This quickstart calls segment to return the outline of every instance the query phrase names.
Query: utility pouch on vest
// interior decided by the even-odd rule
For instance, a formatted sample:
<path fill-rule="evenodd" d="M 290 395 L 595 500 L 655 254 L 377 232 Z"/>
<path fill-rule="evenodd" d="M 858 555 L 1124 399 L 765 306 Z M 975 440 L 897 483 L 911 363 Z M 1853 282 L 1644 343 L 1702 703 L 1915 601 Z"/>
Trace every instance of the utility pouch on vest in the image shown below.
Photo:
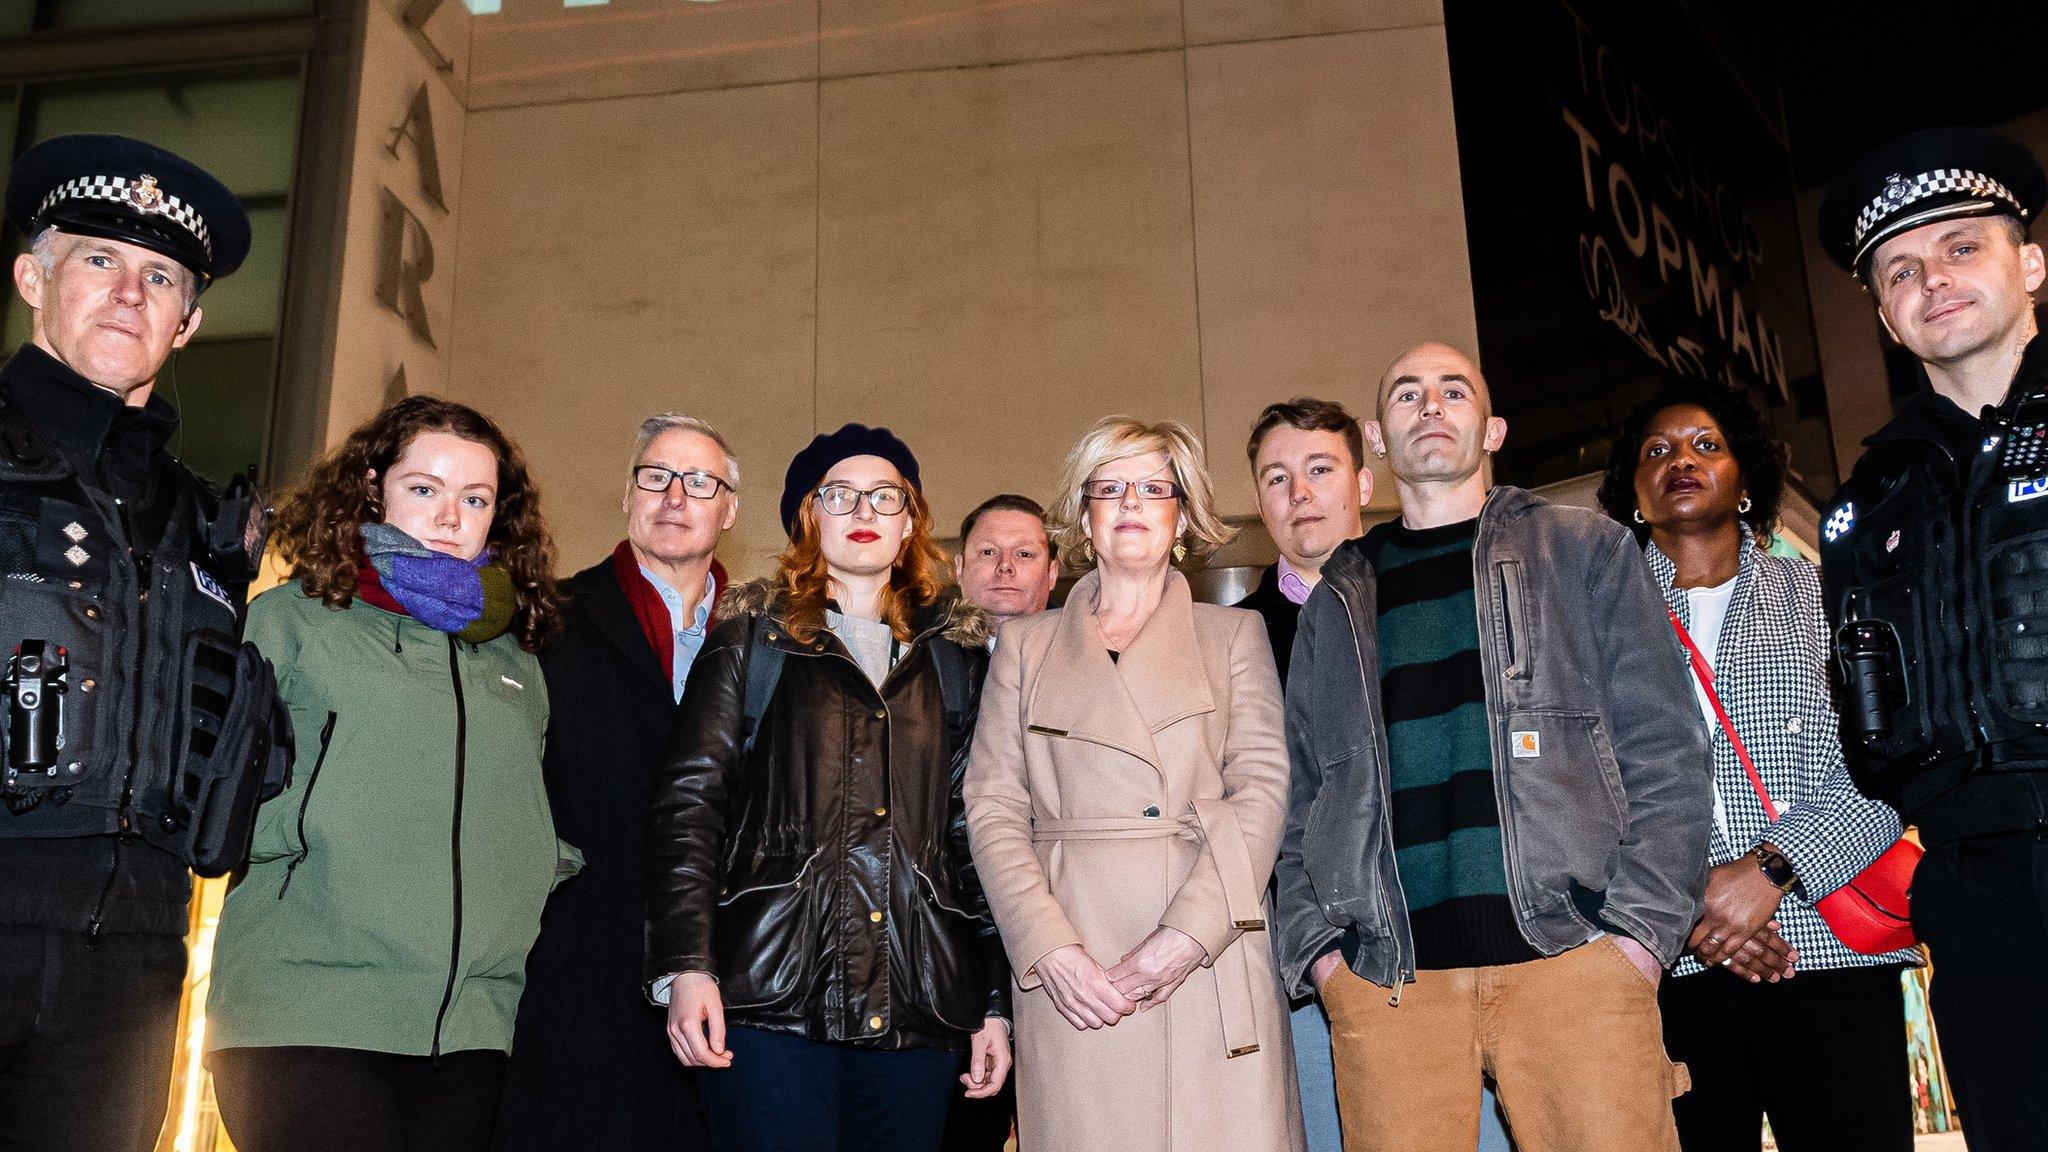
<path fill-rule="evenodd" d="M 2039 744 L 2042 725 L 2048 724 L 2048 393 L 2018 395 L 2000 415 L 2002 431 L 1991 473 L 1979 489 L 1972 526 L 1983 562 L 1972 575 L 1983 582 L 1980 586 L 1983 674 L 1992 709 L 1986 734 L 1994 745 L 2021 738 Z"/>
<path fill-rule="evenodd" d="M 258 805 L 283 791 L 288 784 L 294 749 L 290 718 L 277 689 L 273 669 L 253 645 L 213 631 L 200 631 L 187 638 L 177 769 L 164 826 L 174 837 L 172 848 L 199 876 L 222 876 L 240 866 L 248 856 Z"/>
<path fill-rule="evenodd" d="M 242 585 L 234 590 L 238 599 L 255 573 L 266 541 L 269 517 L 260 494 L 246 472 L 232 478 L 219 497 L 210 518 L 201 513 L 200 536 L 210 566 L 220 573 L 228 583 Z"/>

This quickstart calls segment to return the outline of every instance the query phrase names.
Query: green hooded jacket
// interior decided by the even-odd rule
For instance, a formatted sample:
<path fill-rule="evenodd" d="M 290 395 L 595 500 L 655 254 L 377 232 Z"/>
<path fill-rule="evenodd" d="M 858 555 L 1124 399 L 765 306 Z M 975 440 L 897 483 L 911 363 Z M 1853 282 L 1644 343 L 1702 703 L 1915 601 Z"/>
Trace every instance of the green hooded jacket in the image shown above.
<path fill-rule="evenodd" d="M 330 608 L 292 583 L 266 592 L 252 602 L 246 634 L 273 663 L 293 720 L 298 751 L 291 786 L 259 811 L 249 867 L 225 900 L 219 927 L 208 1006 L 208 1048 L 317 1045 L 414 1055 L 510 1049 L 525 965 L 551 887 L 581 862 L 573 849 L 556 841 L 540 768 L 549 705 L 538 662 L 509 633 L 475 646 L 357 599 L 344 609 Z"/>

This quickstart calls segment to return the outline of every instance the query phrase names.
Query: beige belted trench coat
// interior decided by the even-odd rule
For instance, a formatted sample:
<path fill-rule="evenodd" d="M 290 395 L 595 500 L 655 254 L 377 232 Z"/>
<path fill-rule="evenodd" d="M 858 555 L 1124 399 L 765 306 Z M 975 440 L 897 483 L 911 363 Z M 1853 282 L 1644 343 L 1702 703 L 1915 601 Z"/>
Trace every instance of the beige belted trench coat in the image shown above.
<path fill-rule="evenodd" d="M 985 687 L 965 788 L 973 857 L 1016 973 L 1015 1031 L 1020 1147 L 1025 1152 L 1296 1152 L 1303 1147 L 1287 1017 L 1265 921 L 1267 886 L 1282 831 L 1288 782 L 1280 689 L 1262 620 L 1250 611 L 1193 603 L 1186 580 L 1176 572 L 1152 617 L 1114 664 L 1089 615 L 1098 578 L 1092 572 L 1075 585 L 1066 609 L 1012 622 L 1001 630 Z M 1048 952 L 1078 942 L 1107 969 L 1161 924 L 1181 930 L 1202 944 L 1209 958 L 1167 1001 L 1098 1031 L 1077 1030 L 1056 1011 L 1033 966 Z"/>

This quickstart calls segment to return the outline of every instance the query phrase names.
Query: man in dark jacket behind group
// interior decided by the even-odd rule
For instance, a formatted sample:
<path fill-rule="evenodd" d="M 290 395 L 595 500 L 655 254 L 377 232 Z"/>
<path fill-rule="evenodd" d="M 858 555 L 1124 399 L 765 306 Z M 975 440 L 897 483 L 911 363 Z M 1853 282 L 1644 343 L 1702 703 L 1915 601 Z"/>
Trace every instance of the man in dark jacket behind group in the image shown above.
<path fill-rule="evenodd" d="M 237 635 L 243 588 L 253 574 L 250 501 L 223 507 L 212 491 L 166 452 L 178 413 L 152 390 L 169 357 L 199 330 L 201 290 L 239 265 L 249 248 L 249 222 L 235 197 L 202 169 L 148 144 L 116 136 L 69 136 L 41 143 L 16 160 L 7 185 L 7 217 L 30 241 L 13 266 L 14 284 L 31 311 L 31 339 L 0 367 L 0 642 L 0 671 L 19 648 L 14 677 L 47 691 L 9 690 L 17 716 L 39 700 L 52 744 L 40 751 L 15 728 L 0 814 L 0 1148 L 145 1150 L 155 1146 L 167 1103 L 189 923 L 190 871 L 175 842 L 180 815 L 167 810 L 185 717 L 178 710 L 193 634 Z M 42 648 L 43 667 L 30 666 L 31 645 Z"/>
<path fill-rule="evenodd" d="M 1696 921 L 1713 803 L 1711 759 L 1678 648 L 1656 587 L 1629 532 L 1600 516 L 1491 484 L 1487 459 L 1506 436 L 1476 365 L 1452 348 L 1426 343 L 1401 356 L 1387 372 L 1367 438 L 1387 460 L 1401 494 L 1402 517 L 1334 550 L 1301 613 L 1287 692 L 1287 732 L 1294 783 L 1277 871 L 1276 945 L 1290 994 L 1319 993 L 1330 1016 L 1346 1152 L 1468 1152 L 1478 1142 L 1481 1086 L 1490 1079 L 1523 1152 L 1677 1152 L 1670 1101 L 1685 1081 L 1664 1054 L 1655 986 Z"/>
<path fill-rule="evenodd" d="M 724 440 L 708 423 L 664 413 L 643 422 L 624 494 L 627 536 L 607 559 L 569 579 L 564 633 L 541 655 L 552 709 L 543 768 L 558 835 L 584 853 L 583 871 L 553 894 L 529 960 L 497 1135 L 500 1152 L 601 1148 L 618 1152 L 691 1152 L 708 1147 L 692 1077 L 671 1055 L 662 1014 L 646 1003 L 639 986 L 646 932 L 642 845 L 655 785 L 684 681 L 708 634 L 725 575 L 712 552 L 737 515 L 738 464 Z"/>

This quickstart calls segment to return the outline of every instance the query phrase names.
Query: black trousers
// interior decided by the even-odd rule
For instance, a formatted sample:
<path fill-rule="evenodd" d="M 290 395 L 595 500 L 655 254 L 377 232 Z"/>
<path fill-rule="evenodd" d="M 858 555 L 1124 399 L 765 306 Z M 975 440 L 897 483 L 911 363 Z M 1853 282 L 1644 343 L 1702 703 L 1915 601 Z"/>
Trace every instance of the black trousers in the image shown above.
<path fill-rule="evenodd" d="M 1930 848 L 1915 874 L 1911 900 L 1913 921 L 1933 960 L 1930 1003 L 1961 1122 L 1971 1152 L 2035 1152 L 2048 1147 L 2048 836 L 2031 832 L 1959 841 Z"/>
<path fill-rule="evenodd" d="M 1692 1089 L 1673 1103 L 1683 1152 L 1758 1152 L 1766 1114 L 1781 1152 L 1911 1152 L 1914 1142 L 1900 965 L 1805 971 L 1777 984 L 1752 984 L 1719 969 L 1663 980 L 1658 993 L 1670 1059 L 1687 1064 Z"/>
<path fill-rule="evenodd" d="M 91 945 L 83 932 L 0 925 L 0 1151 L 22 1152 L 58 1149 L 150 1150 L 155 1144 L 167 1109 L 180 995 L 187 960 L 182 938 L 162 935 L 104 935 Z"/>
<path fill-rule="evenodd" d="M 1016 1108 L 1014 1068 L 1000 1091 L 993 1097 L 974 1099 L 965 1097 L 963 1087 L 954 1087 L 941 1147 L 942 1152 L 1002 1152 L 1012 1132 Z"/>
<path fill-rule="evenodd" d="M 485 1152 L 489 1148 L 504 1078 L 506 1055 L 495 1051 L 464 1051 L 433 1058 L 337 1048 L 309 1047 L 225 1048 L 207 1056 L 220 1112 L 230 1138 L 241 1152 Z"/>

